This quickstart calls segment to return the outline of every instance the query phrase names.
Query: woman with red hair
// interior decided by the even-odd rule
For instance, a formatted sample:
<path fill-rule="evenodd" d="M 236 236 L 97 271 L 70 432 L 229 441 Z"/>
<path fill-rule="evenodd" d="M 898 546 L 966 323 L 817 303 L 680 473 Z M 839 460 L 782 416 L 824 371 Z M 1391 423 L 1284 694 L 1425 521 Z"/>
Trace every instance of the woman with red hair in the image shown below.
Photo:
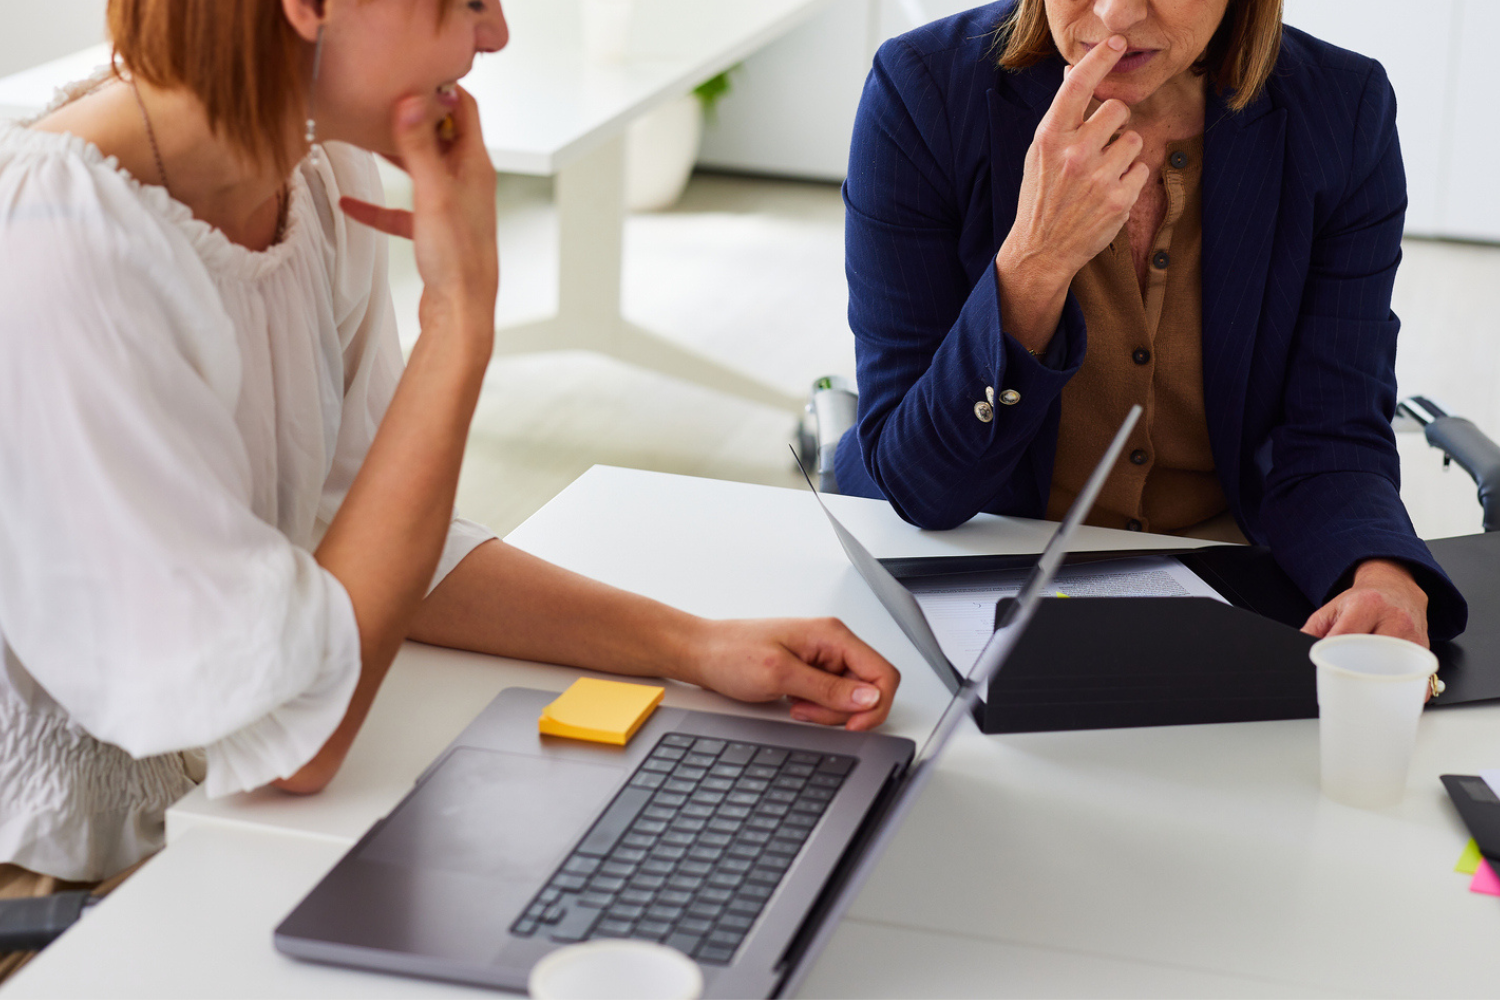
<path fill-rule="evenodd" d="M 274 784 L 290 792 L 317 792 L 334 776 L 403 639 L 624 673 L 679 678 L 749 701 L 789 697 L 794 718 L 863 730 L 885 719 L 898 678 L 892 667 L 834 620 L 710 622 L 576 576 L 514 549 L 452 513 L 463 446 L 491 350 L 498 277 L 493 182 L 473 99 L 456 85 L 477 55 L 504 47 L 508 29 L 496 0 L 110 0 L 116 64 L 30 124 L 0 125 L 0 815 L 0 895 L 42 892 L 58 880 L 97 881 L 129 867 L 161 845 L 164 809 L 201 778 L 213 796 Z M 385 233 L 412 239 L 422 280 L 421 336 L 403 369 L 386 276 Z M 394 159 L 413 179 L 414 212 L 383 209 L 371 150 Z"/>

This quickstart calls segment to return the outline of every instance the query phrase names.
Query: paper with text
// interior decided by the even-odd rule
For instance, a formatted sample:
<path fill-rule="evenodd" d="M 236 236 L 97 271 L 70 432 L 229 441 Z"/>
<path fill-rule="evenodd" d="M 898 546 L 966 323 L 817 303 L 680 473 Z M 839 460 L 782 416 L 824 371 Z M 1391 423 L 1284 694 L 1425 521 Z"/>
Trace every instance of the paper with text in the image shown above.
<path fill-rule="evenodd" d="M 965 575 L 960 579 L 950 576 L 908 578 L 902 582 L 915 597 L 946 656 L 961 671 L 967 671 L 994 630 L 994 607 L 1000 599 L 1016 596 L 1029 571 L 1021 570 Z M 1163 556 L 1144 556 L 1061 568 L 1053 585 L 1059 594 L 1071 597 L 1207 597 L 1229 603 L 1202 578 L 1175 559 Z"/>

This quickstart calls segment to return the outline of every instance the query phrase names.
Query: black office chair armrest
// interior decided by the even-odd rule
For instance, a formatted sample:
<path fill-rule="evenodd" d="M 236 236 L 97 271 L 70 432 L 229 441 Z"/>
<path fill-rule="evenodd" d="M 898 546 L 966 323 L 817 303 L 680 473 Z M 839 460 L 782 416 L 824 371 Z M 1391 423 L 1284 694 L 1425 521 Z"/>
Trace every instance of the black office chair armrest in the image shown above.
<path fill-rule="evenodd" d="M 1478 498 L 1483 510 L 1483 527 L 1486 532 L 1500 530 L 1500 447 L 1467 418 L 1449 416 L 1438 406 L 1423 397 L 1413 397 L 1400 405 L 1400 412 L 1423 423 L 1426 439 L 1430 445 L 1443 451 L 1447 459 L 1457 462 L 1474 480 L 1478 487 Z"/>
<path fill-rule="evenodd" d="M 1478 497 L 1483 510 L 1483 526 L 1485 531 L 1500 530 L 1500 447 L 1467 418 L 1444 416 L 1426 425 L 1425 434 L 1428 442 L 1460 465 L 1475 481 L 1478 487 Z"/>

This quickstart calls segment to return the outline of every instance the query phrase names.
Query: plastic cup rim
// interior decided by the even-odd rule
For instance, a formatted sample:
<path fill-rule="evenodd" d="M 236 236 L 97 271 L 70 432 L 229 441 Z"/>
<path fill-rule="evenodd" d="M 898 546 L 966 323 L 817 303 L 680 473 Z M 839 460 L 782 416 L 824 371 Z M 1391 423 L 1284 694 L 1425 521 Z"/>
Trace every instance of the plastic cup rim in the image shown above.
<path fill-rule="evenodd" d="M 693 960 L 675 948 L 655 942 L 633 939 L 600 939 L 576 943 L 559 948 L 542 957 L 533 967 L 530 978 L 543 978 L 552 968 L 585 959 L 584 952 L 595 954 L 621 951 L 654 952 L 659 959 L 687 971 L 691 970 L 690 975 L 696 977 L 694 995 L 702 995 L 702 971 Z"/>
<path fill-rule="evenodd" d="M 1393 636 L 1358 633 L 1343 634 L 1319 639 L 1309 651 L 1309 657 L 1313 658 L 1319 646 L 1324 644 L 1341 645 L 1357 642 L 1399 643 L 1421 652 L 1429 664 L 1426 668 L 1409 673 L 1396 675 L 1372 674 L 1313 659 L 1316 668 L 1363 681 L 1399 683 L 1410 682 L 1430 677 L 1439 669 L 1439 663 L 1435 654 L 1413 642 Z"/>

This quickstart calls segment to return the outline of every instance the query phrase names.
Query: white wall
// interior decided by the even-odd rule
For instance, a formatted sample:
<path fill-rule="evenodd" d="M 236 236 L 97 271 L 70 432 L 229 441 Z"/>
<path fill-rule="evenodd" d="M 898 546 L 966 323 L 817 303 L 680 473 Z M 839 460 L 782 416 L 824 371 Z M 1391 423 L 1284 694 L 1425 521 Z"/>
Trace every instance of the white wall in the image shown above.
<path fill-rule="evenodd" d="M 1380 60 L 1398 97 L 1397 123 L 1407 176 L 1409 204 L 1406 223 L 1407 235 L 1441 235 L 1446 230 L 1444 204 L 1451 159 L 1455 62 L 1452 51 L 1466 0 L 1424 0 L 1417 6 L 1406 0 L 1285 0 L 1284 21 L 1322 39 Z M 1470 0 L 1467 6 L 1495 5 L 1494 0 Z"/>
<path fill-rule="evenodd" d="M 1444 148 L 1445 182 L 1440 201 L 1440 228 L 1445 235 L 1500 242 L 1500 198 L 1495 195 L 1500 176 L 1500 113 L 1496 108 L 1494 43 L 1500 35 L 1500 3 L 1495 0 L 1457 0 L 1458 13 L 1454 23 L 1455 53 L 1447 110 L 1448 142 Z"/>
<path fill-rule="evenodd" d="M 107 0 L 0 0 L 0 77 L 5 76 L 78 50 L 104 40 L 104 14 Z"/>
<path fill-rule="evenodd" d="M 1407 234 L 1500 241 L 1500 198 L 1494 194 L 1500 175 L 1500 116 L 1495 110 L 1488 48 L 1500 34 L 1500 0 L 1285 0 L 1286 23 L 1382 61 L 1398 96 L 1398 118 L 1410 199 Z M 863 81 L 876 47 L 886 38 L 971 5 L 967 0 L 837 0 L 823 14 L 746 62 L 733 79 L 734 89 L 722 103 L 719 121 L 707 129 L 700 164 L 769 174 L 833 180 L 843 179 L 853 119 Z"/>

